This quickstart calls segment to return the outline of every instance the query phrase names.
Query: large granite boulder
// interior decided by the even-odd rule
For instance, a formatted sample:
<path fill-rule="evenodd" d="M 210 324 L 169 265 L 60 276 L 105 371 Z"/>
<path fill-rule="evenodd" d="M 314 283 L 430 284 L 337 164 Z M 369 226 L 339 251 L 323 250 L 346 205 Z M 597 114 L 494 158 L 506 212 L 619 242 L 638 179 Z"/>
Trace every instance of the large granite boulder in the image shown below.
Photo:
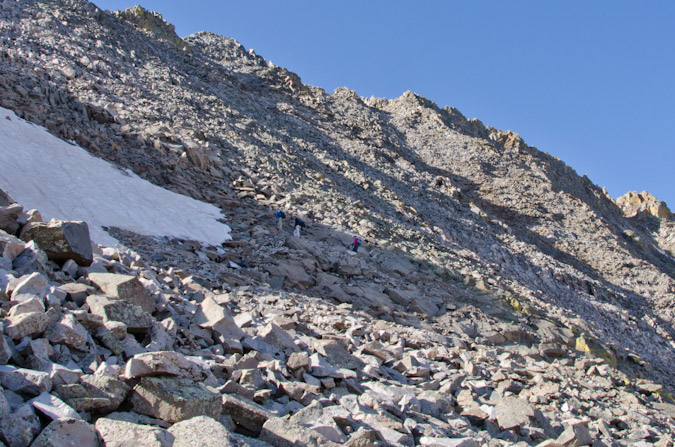
<path fill-rule="evenodd" d="M 143 377 L 139 383 L 133 388 L 130 401 L 133 406 L 134 411 L 173 423 L 203 415 L 216 419 L 220 416 L 222 409 L 221 395 L 213 389 L 185 378 L 169 377 Z"/>
<path fill-rule="evenodd" d="M 93 255 L 88 226 L 85 222 L 75 221 L 52 221 L 47 223 L 43 222 L 29 222 L 23 228 L 20 236 L 23 241 L 35 241 L 40 248 L 45 251 L 49 259 L 60 262 L 72 259 L 80 265 L 87 266 L 91 265 L 93 261 Z"/>

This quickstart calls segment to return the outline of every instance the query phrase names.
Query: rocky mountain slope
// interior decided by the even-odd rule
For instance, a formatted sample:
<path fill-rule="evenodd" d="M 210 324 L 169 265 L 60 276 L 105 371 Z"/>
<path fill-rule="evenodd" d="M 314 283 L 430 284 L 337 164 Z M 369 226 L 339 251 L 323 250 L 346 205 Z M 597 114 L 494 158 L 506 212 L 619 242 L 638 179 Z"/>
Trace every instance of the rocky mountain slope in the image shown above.
<path fill-rule="evenodd" d="M 0 8 L 0 105 L 160 186 L 221 207 L 235 239 L 216 248 L 185 240 L 149 238 L 118 228 L 109 231 L 128 248 L 98 251 L 96 269 L 43 262 L 23 270 L 16 266 L 19 252 L 40 250 L 14 239 L 24 221 L 9 202 L 1 204 L 11 224 L 4 228 L 13 251 L 4 253 L 7 282 L 3 307 L 6 358 L 2 382 L 9 403 L 4 414 L 27 421 L 18 439 L 0 427 L 0 439 L 11 445 L 27 445 L 43 428 L 30 403 L 33 396 L 58 400 L 94 426 L 106 445 L 119 445 L 105 436 L 117 424 L 136 424 L 133 430 L 164 439 L 184 418 L 203 425 L 175 409 L 182 406 L 172 400 L 167 413 L 140 402 L 155 391 L 167 402 L 178 385 L 220 395 L 202 414 L 225 423 L 217 425 L 282 446 L 297 434 L 302 445 L 377 445 L 589 445 L 670 445 L 673 408 L 669 393 L 675 384 L 673 220 L 666 206 L 644 194 L 617 202 L 561 161 L 526 144 L 517 134 L 494 129 L 408 91 L 398 99 L 361 98 L 345 87 L 331 93 L 303 84 L 296 74 L 270 64 L 232 39 L 202 32 L 182 39 L 157 15 L 138 8 L 121 13 L 104 12 L 84 1 L 3 1 Z M 140 277 L 146 294 L 141 327 L 102 311 L 118 298 L 95 278 L 105 272 Z M 16 286 L 35 270 L 46 278 L 34 308 L 19 303 Z M 272 216 L 280 209 L 309 223 L 301 238 L 292 237 L 288 221 L 279 232 Z M 59 386 L 15 387 L 17 374 L 30 382 L 42 372 Z M 52 334 L 66 325 L 83 338 L 75 346 Z M 114 386 L 121 399 L 97 404 L 76 399 L 99 399 Z M 365 241 L 356 255 L 346 249 L 353 233 Z M 23 313 L 39 323 L 38 328 L 18 325 Z M 73 372 L 69 379 L 57 378 L 54 364 Z M 67 291 L 78 284 L 84 287 L 77 297 Z M 232 443 L 260 441 L 232 437 Z"/>

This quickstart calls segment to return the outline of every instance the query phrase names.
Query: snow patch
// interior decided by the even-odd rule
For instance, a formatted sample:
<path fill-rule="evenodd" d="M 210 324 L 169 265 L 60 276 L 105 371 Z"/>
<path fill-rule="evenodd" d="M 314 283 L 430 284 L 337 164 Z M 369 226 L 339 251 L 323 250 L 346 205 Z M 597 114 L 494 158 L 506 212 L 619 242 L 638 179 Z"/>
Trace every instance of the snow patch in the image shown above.
<path fill-rule="evenodd" d="M 217 207 L 164 189 L 140 178 L 129 170 L 123 170 L 108 162 L 93 156 L 83 149 L 59 139 L 50 134 L 43 128 L 22 120 L 9 110 L 0 107 L 0 188 L 4 189 L 26 209 L 37 209 L 45 219 L 78 220 L 87 222 L 92 240 L 101 245 L 115 246 L 118 241 L 108 234 L 102 227 L 118 227 L 149 236 L 166 236 L 199 241 L 214 245 L 230 239 L 230 227 L 217 221 L 223 217 Z"/>

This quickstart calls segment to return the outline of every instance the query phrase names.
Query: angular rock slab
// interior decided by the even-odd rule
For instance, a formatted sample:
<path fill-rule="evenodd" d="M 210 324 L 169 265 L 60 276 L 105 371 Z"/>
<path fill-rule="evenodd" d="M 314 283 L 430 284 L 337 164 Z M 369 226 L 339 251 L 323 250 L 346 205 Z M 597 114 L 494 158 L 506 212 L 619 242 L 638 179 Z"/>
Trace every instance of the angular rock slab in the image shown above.
<path fill-rule="evenodd" d="M 512 429 L 517 430 L 522 426 L 529 422 L 529 418 L 534 417 L 534 411 L 531 405 L 526 401 L 522 399 L 514 397 L 508 397 L 500 399 L 496 404 L 495 407 L 497 414 L 497 421 L 500 427 L 504 430 Z"/>
<path fill-rule="evenodd" d="M 260 332 L 259 335 L 262 340 L 281 351 L 287 356 L 295 352 L 299 351 L 299 349 L 296 345 L 292 336 L 288 331 L 286 331 L 276 324 L 270 321 Z"/>
<path fill-rule="evenodd" d="M 40 421 L 33 409 L 28 403 L 19 408 L 13 413 L 6 416 L 0 417 L 0 440 L 4 440 L 9 447 L 28 447 L 32 441 L 40 432 L 41 426 Z"/>
<path fill-rule="evenodd" d="M 85 284 L 79 283 L 67 283 L 59 286 L 58 288 L 66 293 L 68 298 L 80 306 L 84 303 L 86 299 L 90 294 L 94 294 L 94 288 Z"/>
<path fill-rule="evenodd" d="M 38 272 L 34 272 L 19 279 L 21 280 L 16 286 L 12 292 L 12 297 L 24 294 L 31 294 L 40 296 L 42 298 L 46 295 L 48 286 L 48 281 L 45 276 Z"/>
<path fill-rule="evenodd" d="M 318 339 L 314 341 L 313 345 L 316 351 L 321 354 L 330 359 L 330 363 L 338 369 L 342 368 L 346 369 L 361 370 L 365 365 L 365 363 L 356 357 L 349 353 L 344 343 L 334 340 L 320 340 Z"/>
<path fill-rule="evenodd" d="M 328 440 L 317 431 L 289 422 L 287 419 L 274 417 L 268 420 L 263 427 L 259 439 L 267 442 L 277 447 L 293 447 L 297 446 L 326 447 L 331 447 L 341 445 Z"/>
<path fill-rule="evenodd" d="M 139 383 L 133 388 L 130 400 L 133 406 L 134 411 L 173 423 L 204 415 L 216 419 L 220 416 L 222 409 L 221 395 L 214 390 L 185 378 L 163 377 L 143 377 Z"/>
<path fill-rule="evenodd" d="M 30 222 L 25 225 L 21 232 L 21 239 L 25 241 L 35 241 L 40 248 L 47 254 L 48 259 L 60 262 L 71 259 L 80 265 L 87 266 L 91 265 L 93 261 L 93 254 L 88 226 L 85 222 L 77 221 L 52 221 L 48 223 L 42 222 Z"/>
<path fill-rule="evenodd" d="M 229 447 L 234 445 L 229 439 L 230 433 L 221 423 L 207 416 L 199 416 L 176 423 L 167 431 L 175 437 L 173 447 L 192 447 L 196 446 L 205 447 Z"/>
<path fill-rule="evenodd" d="M 124 375 L 128 378 L 135 378 L 149 376 L 165 375 L 183 377 L 195 380 L 203 379 L 200 367 L 195 363 L 191 361 L 181 354 L 173 351 L 156 351 L 137 354 L 127 362 Z"/>
<path fill-rule="evenodd" d="M 18 297 L 19 299 L 17 300 L 18 304 L 13 305 L 10 310 L 8 316 L 10 317 L 14 317 L 18 315 L 36 312 L 44 313 L 45 309 L 44 305 L 41 299 L 35 295 L 31 295 L 23 294 Z"/>
<path fill-rule="evenodd" d="M 210 328 L 219 334 L 222 338 L 227 339 L 240 340 L 246 336 L 246 335 L 236 323 L 232 316 L 227 309 L 219 304 L 212 298 L 207 295 L 200 304 L 195 314 L 193 321 L 203 328 Z"/>
<path fill-rule="evenodd" d="M 124 421 L 106 418 L 101 418 L 96 421 L 95 428 L 103 440 L 105 447 L 128 447 L 132 446 L 155 447 L 171 447 L 173 444 L 173 436 L 165 430 L 157 427 L 147 426 Z"/>
<path fill-rule="evenodd" d="M 100 295 L 92 295 L 86 298 L 86 302 L 89 306 L 91 313 L 103 317 L 104 321 L 116 321 L 124 323 L 127 327 L 127 330 L 132 333 L 145 332 L 153 326 L 154 322 L 154 318 L 140 307 L 122 299 L 112 298 Z"/>
<path fill-rule="evenodd" d="M 45 333 L 46 338 L 53 344 L 63 344 L 71 348 L 79 350 L 84 350 L 86 344 L 88 339 L 88 332 L 76 319 L 72 314 L 64 314 L 60 320 L 49 325 Z"/>
<path fill-rule="evenodd" d="M 53 383 L 49 374 L 44 372 L 21 368 L 17 368 L 9 365 L 0 366 L 0 383 L 3 387 L 15 392 L 36 395 L 51 391 Z"/>
<path fill-rule="evenodd" d="M 15 340 L 28 336 L 40 334 L 45 331 L 49 323 L 49 319 L 45 312 L 33 312 L 29 313 L 25 313 L 14 316 L 8 317 L 9 324 L 5 328 L 6 335 Z"/>
<path fill-rule="evenodd" d="M 101 409 L 101 411 L 114 411 L 123 402 L 131 388 L 124 382 L 116 378 L 102 375 L 86 375 L 81 378 L 81 385 L 93 396 L 110 399 L 110 407 Z"/>
<path fill-rule="evenodd" d="M 0 229 L 9 233 L 14 234 L 18 230 L 19 226 L 17 222 L 19 214 L 23 211 L 23 207 L 21 205 L 14 203 L 4 206 L 0 206 Z"/>
<path fill-rule="evenodd" d="M 81 419 L 78 413 L 64 402 L 51 394 L 45 392 L 30 401 L 30 402 L 36 410 L 53 420 L 64 419 Z"/>
<path fill-rule="evenodd" d="M 421 437 L 419 441 L 419 445 L 423 446 L 434 447 L 480 447 L 479 442 L 471 438 L 443 438 Z"/>
<path fill-rule="evenodd" d="M 94 427 L 81 419 L 65 418 L 53 420 L 32 443 L 30 447 L 97 447 L 100 445 L 98 435 Z"/>
<path fill-rule="evenodd" d="M 275 416 L 262 407 L 253 402 L 241 397 L 234 395 L 224 394 L 222 397 L 222 408 L 223 412 L 231 417 L 234 422 L 257 435 L 261 430 L 266 421 Z"/>
<path fill-rule="evenodd" d="M 584 446 L 593 444 L 593 439 L 590 433 L 586 422 L 582 421 L 572 421 L 570 424 L 557 439 L 556 442 L 567 447 L 569 445 Z"/>
<path fill-rule="evenodd" d="M 150 314 L 154 312 L 155 308 L 155 304 L 152 298 L 140 282 L 136 276 L 110 273 L 89 273 L 88 278 L 92 283 L 96 285 L 108 296 L 125 300 L 140 307 L 146 312 Z"/>
<path fill-rule="evenodd" d="M 3 335 L 0 332 L 0 366 L 6 364 L 11 359 L 12 353 L 9 344 Z"/>
<path fill-rule="evenodd" d="M 38 246 L 33 240 L 25 245 L 25 249 L 12 261 L 12 268 L 20 275 L 26 275 L 35 272 L 44 272 L 48 269 L 46 267 L 48 260 L 46 253 L 38 247 Z"/>

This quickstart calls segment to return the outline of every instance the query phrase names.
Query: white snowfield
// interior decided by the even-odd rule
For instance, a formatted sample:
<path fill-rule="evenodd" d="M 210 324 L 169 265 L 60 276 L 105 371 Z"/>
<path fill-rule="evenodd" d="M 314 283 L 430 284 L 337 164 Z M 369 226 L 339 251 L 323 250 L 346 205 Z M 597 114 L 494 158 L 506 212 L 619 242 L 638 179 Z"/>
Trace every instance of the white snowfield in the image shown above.
<path fill-rule="evenodd" d="M 166 236 L 199 241 L 214 245 L 230 239 L 230 227 L 217 221 L 223 217 L 217 207 L 164 189 L 110 163 L 93 156 L 83 149 L 59 139 L 48 133 L 45 129 L 22 120 L 11 111 L 0 107 L 0 187 L 8 192 L 13 199 L 28 209 L 37 209 L 45 221 L 54 218 L 60 220 L 80 220 L 88 223 L 92 241 L 102 245 L 115 246 L 118 242 L 101 227 L 118 227 L 149 236 Z"/>

